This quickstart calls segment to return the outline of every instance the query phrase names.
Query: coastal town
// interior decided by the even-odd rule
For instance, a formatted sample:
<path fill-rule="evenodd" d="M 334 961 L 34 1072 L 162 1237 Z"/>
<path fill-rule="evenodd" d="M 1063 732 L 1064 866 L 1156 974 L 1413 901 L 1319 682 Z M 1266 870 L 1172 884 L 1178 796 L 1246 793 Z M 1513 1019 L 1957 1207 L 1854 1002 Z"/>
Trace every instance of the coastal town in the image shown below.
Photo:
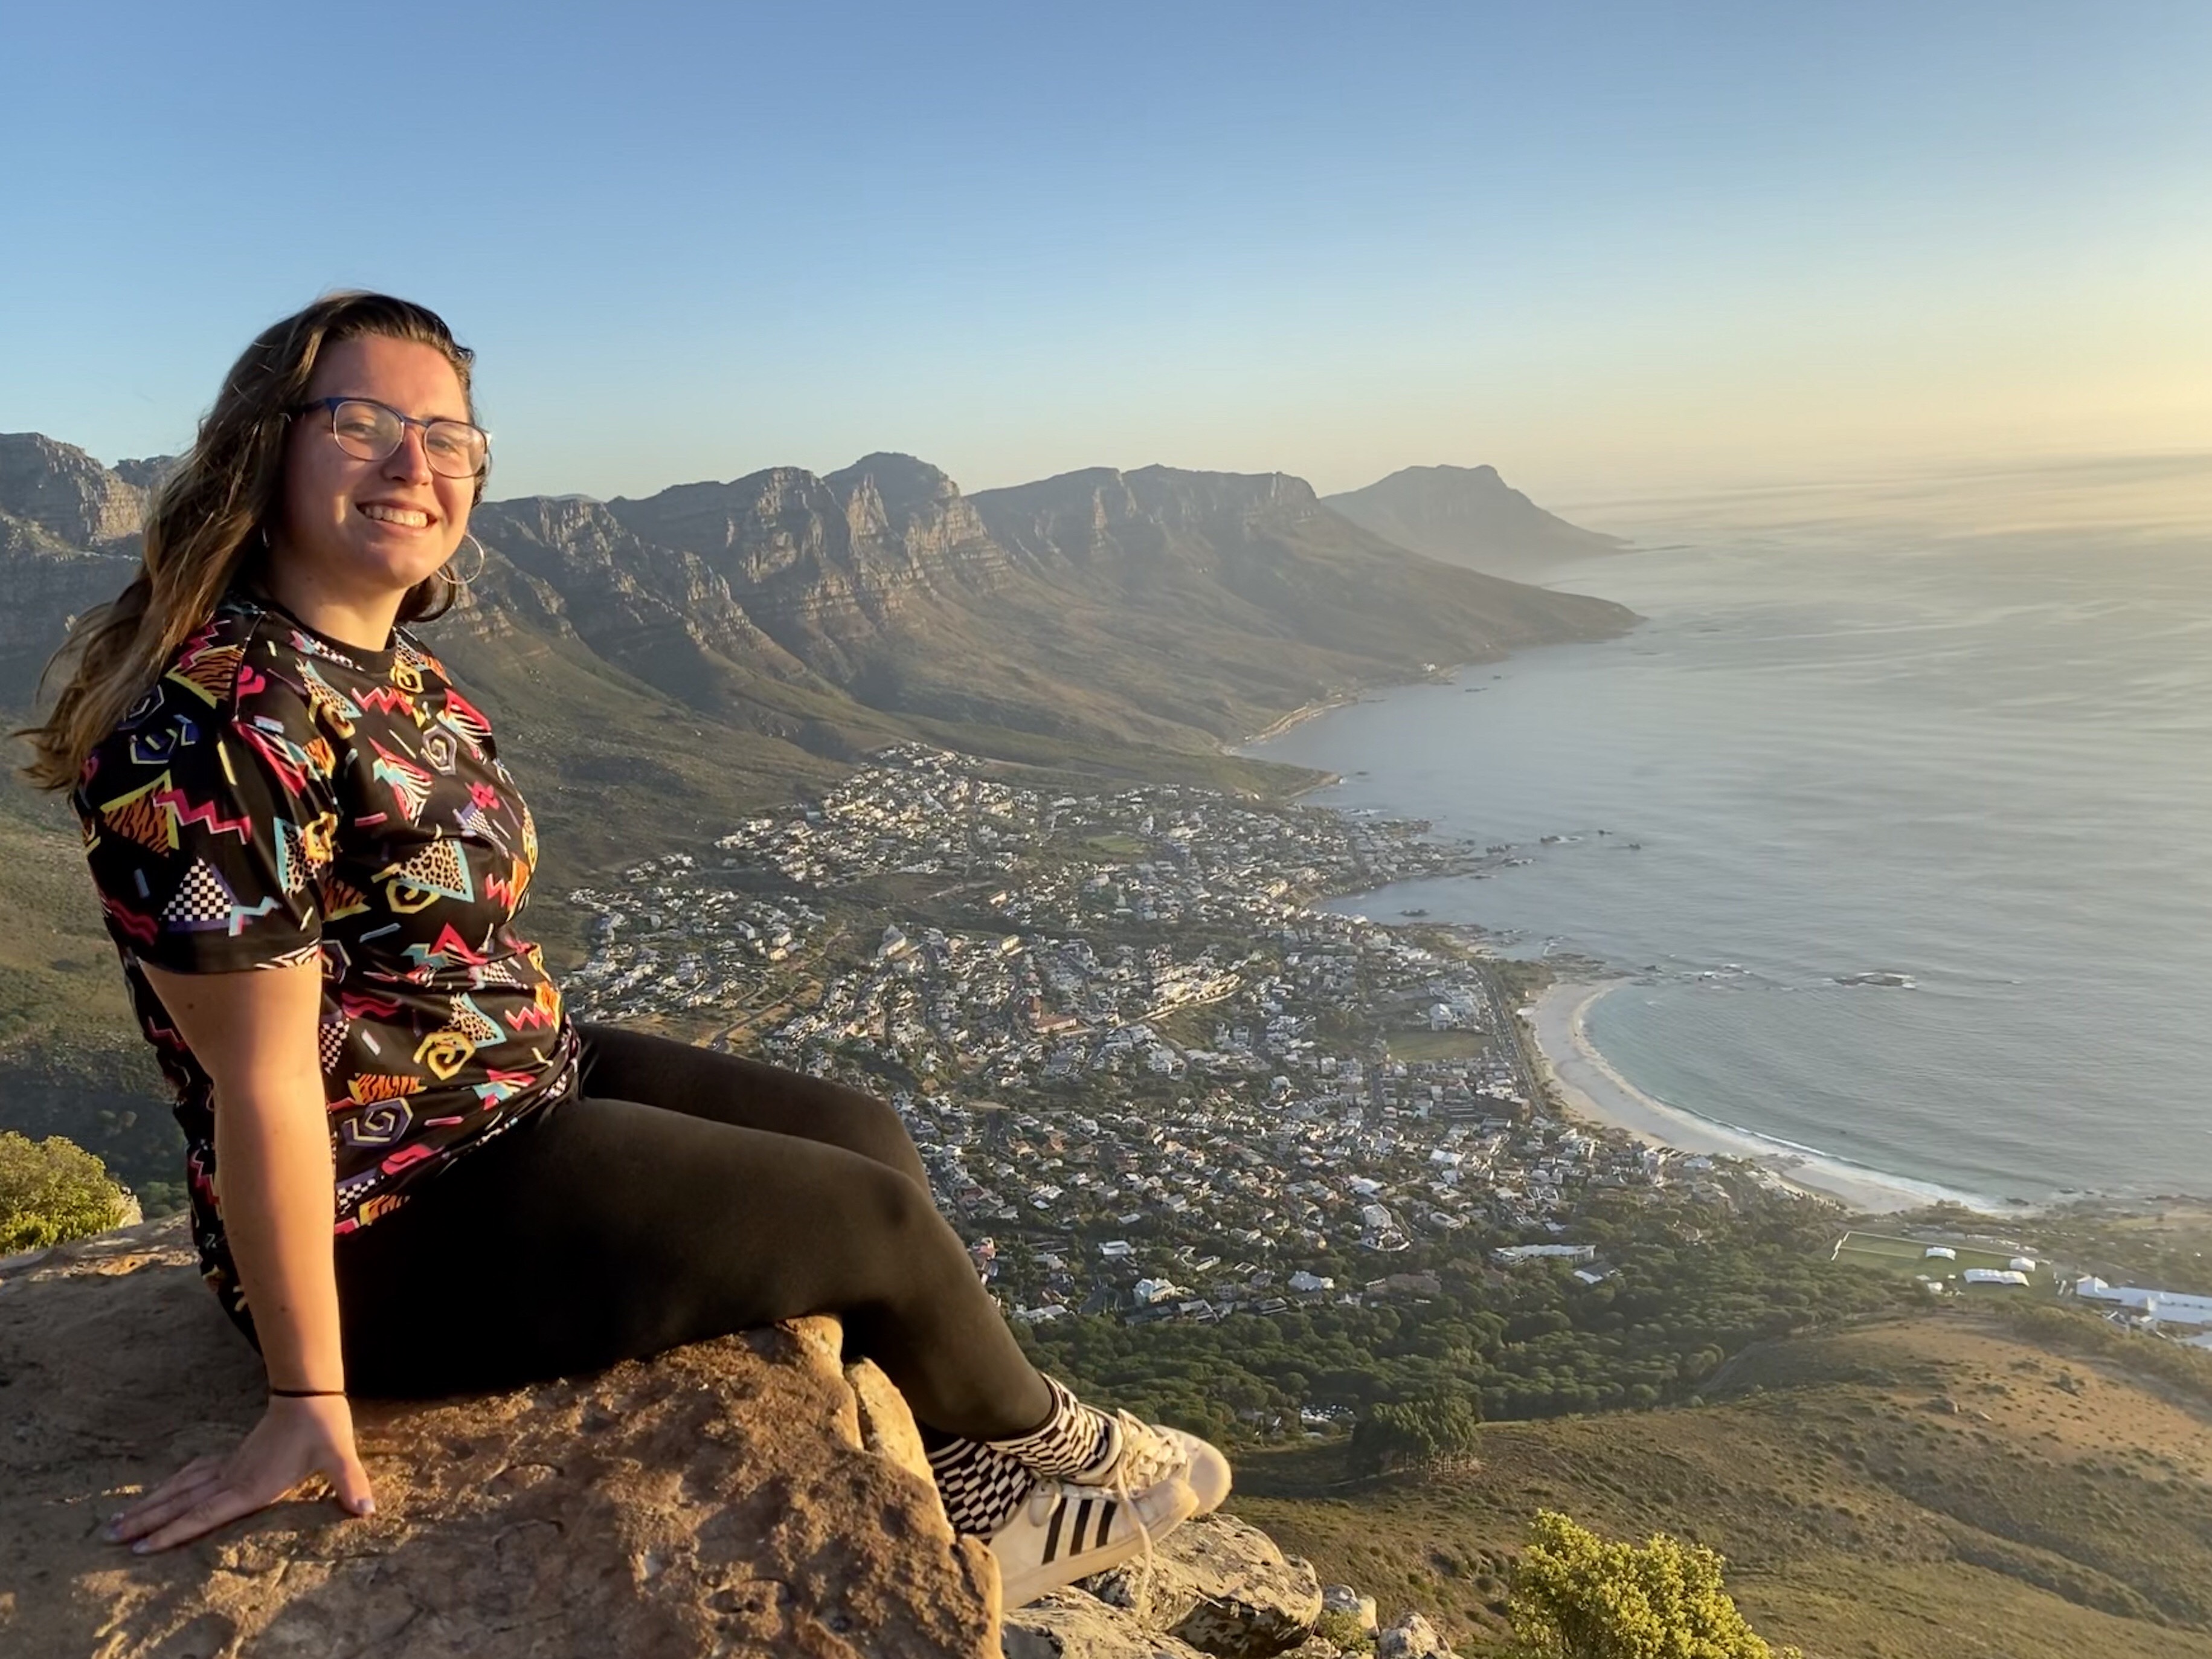
<path fill-rule="evenodd" d="M 813 805 L 746 820 L 700 854 L 668 854 L 628 869 L 620 885 L 570 895 L 592 917 L 591 956 L 568 977 L 578 1018 L 675 1020 L 696 1037 L 871 1090 L 895 1103 L 929 1167 L 938 1198 L 1011 1316 L 1036 1324 L 1082 1310 L 1140 1322 L 1279 1312 L 1304 1303 L 1421 1295 L 1428 1275 L 1395 1271 L 1401 1252 L 1476 1225 L 1553 1240 L 1594 1187 L 1672 1190 L 1723 1203 L 1750 1172 L 1589 1133 L 1544 1109 L 1503 963 L 1483 956 L 1466 930 L 1374 921 L 1318 907 L 1323 899 L 1512 859 L 1514 848 L 1457 846 L 1413 823 L 1254 801 L 1185 785 L 1150 785 L 1103 793 L 1047 793 L 994 778 L 983 762 L 913 744 L 883 752 Z"/>

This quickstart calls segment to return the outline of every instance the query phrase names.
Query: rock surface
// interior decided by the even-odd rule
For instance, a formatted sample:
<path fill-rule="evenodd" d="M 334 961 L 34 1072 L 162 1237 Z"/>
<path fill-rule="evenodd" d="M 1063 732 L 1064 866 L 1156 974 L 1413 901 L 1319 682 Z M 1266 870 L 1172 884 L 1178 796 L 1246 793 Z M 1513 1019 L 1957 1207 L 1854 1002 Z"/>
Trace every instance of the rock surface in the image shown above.
<path fill-rule="evenodd" d="M 1273 1659 L 1306 1641 L 1322 1607 L 1315 1571 L 1306 1561 L 1285 1557 L 1262 1532 L 1232 1516 L 1218 1514 L 1192 1521 L 1158 1542 L 1149 1570 L 1140 1561 L 1095 1576 L 1074 1588 L 1007 1613 L 1005 1636 L 1006 1659 Z"/>
<path fill-rule="evenodd" d="M 34 433 L 0 434 L 0 506 L 66 544 L 84 548 L 132 536 L 140 529 L 148 504 L 148 490 L 105 466 L 80 448 Z"/>
<path fill-rule="evenodd" d="M 1004 1636 L 1006 1659 L 1205 1659 L 1199 1650 L 1146 1625 L 1126 1612 L 1077 1589 L 1055 1593 L 1008 1613 Z"/>
<path fill-rule="evenodd" d="M 1354 1587 L 1344 1584 L 1333 1584 L 1322 1587 L 1323 1606 L 1327 1610 L 1351 1614 L 1358 1620 L 1363 1629 L 1373 1633 L 1378 1627 L 1377 1606 L 1374 1597 L 1362 1593 Z"/>
<path fill-rule="evenodd" d="M 198 1281 L 181 1224 L 170 1219 L 0 1266 L 0 1653 L 55 1659 L 270 1659 L 405 1654 L 408 1659 L 718 1656 L 991 1656 L 999 1654 L 997 1573 L 979 1544 L 953 1538 L 919 1461 L 919 1438 L 898 1395 L 871 1365 L 842 1366 L 835 1322 L 817 1319 L 703 1343 L 584 1379 L 441 1403 L 360 1403 L 356 1423 L 379 1504 L 373 1519 L 344 1519 L 324 1502 L 292 1501 L 166 1554 L 138 1559 L 96 1537 L 107 1514 L 197 1455 L 228 1447 L 261 1411 L 262 1368 Z"/>
<path fill-rule="evenodd" d="M 1270 1659 L 1306 1640 L 1323 1607 L 1322 1591 L 1313 1566 L 1299 1558 L 1286 1558 L 1264 1533 L 1234 1516 L 1217 1513 L 1190 1522 L 1160 1542 L 1148 1567 L 1140 1559 L 1085 1582 L 1100 1601 L 1127 1609 L 1144 1623 L 1218 1659 Z"/>
<path fill-rule="evenodd" d="M 1393 1626 L 1378 1632 L 1376 1651 L 1378 1659 L 1452 1659 L 1452 1650 L 1428 1620 L 1418 1612 L 1409 1612 Z"/>

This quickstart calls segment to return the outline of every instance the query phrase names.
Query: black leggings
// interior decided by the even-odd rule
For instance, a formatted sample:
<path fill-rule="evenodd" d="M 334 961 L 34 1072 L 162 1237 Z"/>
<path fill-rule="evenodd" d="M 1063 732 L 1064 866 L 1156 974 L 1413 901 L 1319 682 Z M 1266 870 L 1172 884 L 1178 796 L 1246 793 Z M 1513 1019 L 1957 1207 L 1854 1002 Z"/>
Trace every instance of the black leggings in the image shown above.
<path fill-rule="evenodd" d="M 935 1208 L 920 1157 L 890 1106 L 857 1090 L 645 1033 L 585 1024 L 579 1094 L 497 1138 L 419 1187 L 398 1212 L 337 1242 L 337 1269 L 348 1385 L 364 1395 L 423 1395 L 497 1388 L 595 1370 L 690 1341 L 810 1313 L 840 1315 L 848 1356 L 872 1358 L 900 1389 L 926 1429 L 985 1440 L 1033 1431 L 1052 1413 L 1053 1399 L 980 1281 L 959 1237 Z"/>

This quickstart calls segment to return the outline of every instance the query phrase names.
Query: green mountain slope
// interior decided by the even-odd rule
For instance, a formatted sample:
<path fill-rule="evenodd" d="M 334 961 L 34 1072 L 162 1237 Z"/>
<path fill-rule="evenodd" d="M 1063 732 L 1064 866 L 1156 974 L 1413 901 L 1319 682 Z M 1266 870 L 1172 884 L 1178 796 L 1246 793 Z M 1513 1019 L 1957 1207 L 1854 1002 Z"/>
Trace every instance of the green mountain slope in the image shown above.
<path fill-rule="evenodd" d="M 1498 1636 L 1509 1567 L 1536 1509 L 1555 1508 L 1611 1536 L 1639 1538 L 1661 1529 L 1714 1547 L 1729 1559 L 1729 1586 L 1763 1636 L 1802 1646 L 1810 1659 L 1894 1659 L 2007 1655 L 2017 1659 L 2212 1659 L 2212 1413 L 2202 1401 L 2111 1364 L 2033 1346 L 2003 1325 L 1959 1312 L 1774 1343 L 1745 1355 L 1715 1382 L 1706 1406 L 1484 1426 L 1478 1470 L 1346 1485 L 1337 1446 L 1246 1455 L 1230 1506 L 1333 1578 L 1358 1584 L 1389 1605 L 1421 1605 L 1463 1640 Z"/>

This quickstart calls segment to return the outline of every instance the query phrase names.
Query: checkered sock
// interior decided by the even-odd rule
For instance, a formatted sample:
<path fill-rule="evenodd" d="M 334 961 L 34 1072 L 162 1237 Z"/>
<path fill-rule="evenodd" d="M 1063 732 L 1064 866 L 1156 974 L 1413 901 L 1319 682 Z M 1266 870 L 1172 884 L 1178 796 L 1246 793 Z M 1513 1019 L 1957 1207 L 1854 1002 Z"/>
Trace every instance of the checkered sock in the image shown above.
<path fill-rule="evenodd" d="M 984 1442 L 952 1438 L 927 1455 L 948 1516 L 956 1531 L 986 1537 L 1004 1525 L 1038 1479 L 1064 1479 L 1094 1471 L 1109 1460 L 1119 1443 L 1110 1417 L 1078 1401 L 1065 1386 L 1048 1375 L 1044 1378 L 1053 1400 L 1053 1412 L 1042 1426 L 1024 1436 Z"/>
<path fill-rule="evenodd" d="M 1114 1419 L 1106 1413 L 1080 1402 L 1057 1378 L 1043 1376 L 1053 1400 L 1052 1413 L 1041 1427 L 1024 1436 L 991 1440 L 988 1444 L 1039 1475 L 1053 1479 L 1067 1479 L 1096 1470 L 1119 1445 Z"/>
<path fill-rule="evenodd" d="M 1011 1518 L 1037 1479 L 1030 1470 L 986 1443 L 956 1437 L 928 1453 L 929 1464 L 949 1521 L 957 1534 L 988 1538 Z"/>

